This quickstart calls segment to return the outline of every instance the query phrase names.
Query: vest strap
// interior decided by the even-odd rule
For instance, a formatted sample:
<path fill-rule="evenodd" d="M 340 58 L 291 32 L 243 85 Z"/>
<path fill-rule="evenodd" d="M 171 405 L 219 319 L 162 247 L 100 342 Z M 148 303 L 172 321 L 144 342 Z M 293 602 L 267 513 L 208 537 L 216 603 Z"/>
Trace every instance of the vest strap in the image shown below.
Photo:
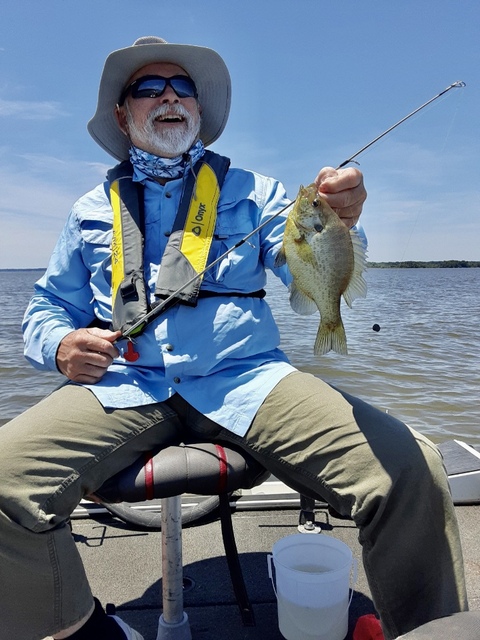
<path fill-rule="evenodd" d="M 187 282 L 203 271 L 206 267 L 215 227 L 220 190 L 226 175 L 230 163 L 229 159 L 207 150 L 204 156 L 197 162 L 193 170 L 189 172 L 174 225 L 161 261 L 155 292 L 156 297 L 165 298 L 173 294 Z M 196 306 L 203 277 L 198 277 L 187 287 L 178 292 L 173 301 Z"/>
<path fill-rule="evenodd" d="M 149 311 L 148 299 L 143 274 L 143 258 L 144 240 L 143 236 L 144 222 L 143 199 L 143 186 L 132 181 L 132 165 L 128 162 L 123 162 L 109 171 L 107 175 L 110 185 L 110 200 L 113 211 L 113 231 L 111 251 L 112 269 L 112 325 L 115 330 L 119 329 L 123 331 L 134 324 Z M 138 333 L 142 330 L 140 326 Z"/>

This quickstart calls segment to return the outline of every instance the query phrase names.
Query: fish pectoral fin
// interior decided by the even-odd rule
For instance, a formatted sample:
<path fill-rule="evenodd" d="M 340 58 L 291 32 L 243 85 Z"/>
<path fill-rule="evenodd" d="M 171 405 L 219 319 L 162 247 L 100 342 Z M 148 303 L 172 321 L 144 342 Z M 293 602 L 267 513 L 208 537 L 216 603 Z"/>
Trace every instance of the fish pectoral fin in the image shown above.
<path fill-rule="evenodd" d="M 367 284 L 363 277 L 363 273 L 366 269 L 367 259 L 366 249 L 363 241 L 355 230 L 350 230 L 350 235 L 352 243 L 354 256 L 354 267 L 350 281 L 346 289 L 343 294 L 346 303 L 351 307 L 354 300 L 359 297 L 366 297 L 367 293 Z"/>
<path fill-rule="evenodd" d="M 332 350 L 342 355 L 348 355 L 346 335 L 343 323 L 340 317 L 338 324 L 332 327 L 333 326 L 321 322 L 317 334 L 314 346 L 314 355 L 322 355 Z"/>
<path fill-rule="evenodd" d="M 315 302 L 301 290 L 297 286 L 294 280 L 290 286 L 290 305 L 294 312 L 300 315 L 311 315 L 319 310 Z"/>
<path fill-rule="evenodd" d="M 286 263 L 286 255 L 285 250 L 283 244 L 276 256 L 274 262 L 274 268 L 277 268 L 285 265 Z"/>

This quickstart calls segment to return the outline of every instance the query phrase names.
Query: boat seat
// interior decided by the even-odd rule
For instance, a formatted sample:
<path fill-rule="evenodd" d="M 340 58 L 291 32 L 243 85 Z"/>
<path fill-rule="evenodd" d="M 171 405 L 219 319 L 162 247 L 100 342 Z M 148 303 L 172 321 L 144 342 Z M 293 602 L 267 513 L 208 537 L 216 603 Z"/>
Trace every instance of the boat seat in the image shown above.
<path fill-rule="evenodd" d="M 170 446 L 142 457 L 134 464 L 111 478 L 96 492 L 95 497 L 111 512 L 122 517 L 122 503 L 133 503 L 147 500 L 160 499 L 161 503 L 160 523 L 162 543 L 162 589 L 163 611 L 160 617 L 157 639 L 187 640 L 191 638 L 188 617 L 183 607 L 182 520 L 181 494 L 186 493 L 205 496 L 215 496 L 219 506 L 222 535 L 226 557 L 235 593 L 244 625 L 254 626 L 255 622 L 241 570 L 233 529 L 230 505 L 230 494 L 240 489 L 248 489 L 262 483 L 270 474 L 246 452 L 221 443 L 197 443 Z"/>

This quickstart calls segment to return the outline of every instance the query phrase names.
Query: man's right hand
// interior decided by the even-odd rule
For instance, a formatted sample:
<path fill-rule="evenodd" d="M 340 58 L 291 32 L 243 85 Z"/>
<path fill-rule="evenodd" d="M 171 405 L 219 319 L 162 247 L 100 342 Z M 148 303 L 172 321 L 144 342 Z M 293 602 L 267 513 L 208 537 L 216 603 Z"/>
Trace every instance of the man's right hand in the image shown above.
<path fill-rule="evenodd" d="M 121 336 L 121 331 L 114 332 L 97 328 L 82 328 L 66 335 L 61 342 L 57 352 L 56 361 L 58 369 L 70 380 L 81 383 L 94 384 L 101 379 L 114 359 L 120 354 L 113 342 Z"/>

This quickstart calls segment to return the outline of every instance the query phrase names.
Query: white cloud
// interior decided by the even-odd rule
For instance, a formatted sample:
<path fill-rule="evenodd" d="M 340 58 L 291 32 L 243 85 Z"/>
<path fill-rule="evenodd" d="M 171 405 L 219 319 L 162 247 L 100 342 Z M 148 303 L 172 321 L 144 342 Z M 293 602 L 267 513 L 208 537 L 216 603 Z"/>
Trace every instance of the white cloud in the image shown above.
<path fill-rule="evenodd" d="M 480 191 L 477 183 L 471 182 L 471 173 L 465 172 L 465 167 L 472 164 L 472 149 L 468 151 L 461 141 L 453 140 L 448 144 L 444 141 L 402 141 L 390 139 L 372 149 L 359 159 L 361 163 L 360 168 L 364 173 L 368 194 L 362 219 L 369 241 L 369 256 L 372 261 L 433 260 L 463 259 L 470 260 L 480 260 Z"/>
<path fill-rule="evenodd" d="M 53 156 L 37 153 L 23 153 L 16 156 L 12 161 L 15 164 L 22 165 L 22 170 L 27 170 L 29 174 L 34 174 L 41 176 L 45 179 L 53 179 L 57 183 L 66 183 L 72 185 L 72 189 L 76 189 L 78 183 L 87 183 L 85 188 L 91 188 L 94 184 L 92 180 L 100 181 L 105 179 L 105 175 L 111 165 L 110 163 L 90 162 L 83 162 L 72 159 L 63 159 Z"/>
<path fill-rule="evenodd" d="M 2 188 L 0 192 L 0 221 L 3 231 L 0 237 L 0 268 L 29 268 L 45 266 L 69 211 L 76 199 L 102 181 L 105 176 L 107 165 L 63 160 L 54 157 L 31 154 L 12 156 L 0 148 L 0 171 L 2 175 Z"/>
<path fill-rule="evenodd" d="M 40 102 L 16 100 L 17 101 L 0 99 L 0 117 L 12 117 L 25 120 L 51 120 L 60 117 L 64 117 L 69 115 L 61 106 L 59 102 L 52 102 L 46 101 Z"/>
<path fill-rule="evenodd" d="M 373 189 L 370 193 L 364 209 L 363 222 L 369 241 L 369 256 L 372 261 L 435 260 L 462 259 L 480 261 L 480 227 L 478 219 L 480 214 L 480 192 L 472 189 L 459 191 L 428 192 L 423 199 L 409 198 L 408 192 L 401 192 L 384 188 L 380 190 Z"/>

